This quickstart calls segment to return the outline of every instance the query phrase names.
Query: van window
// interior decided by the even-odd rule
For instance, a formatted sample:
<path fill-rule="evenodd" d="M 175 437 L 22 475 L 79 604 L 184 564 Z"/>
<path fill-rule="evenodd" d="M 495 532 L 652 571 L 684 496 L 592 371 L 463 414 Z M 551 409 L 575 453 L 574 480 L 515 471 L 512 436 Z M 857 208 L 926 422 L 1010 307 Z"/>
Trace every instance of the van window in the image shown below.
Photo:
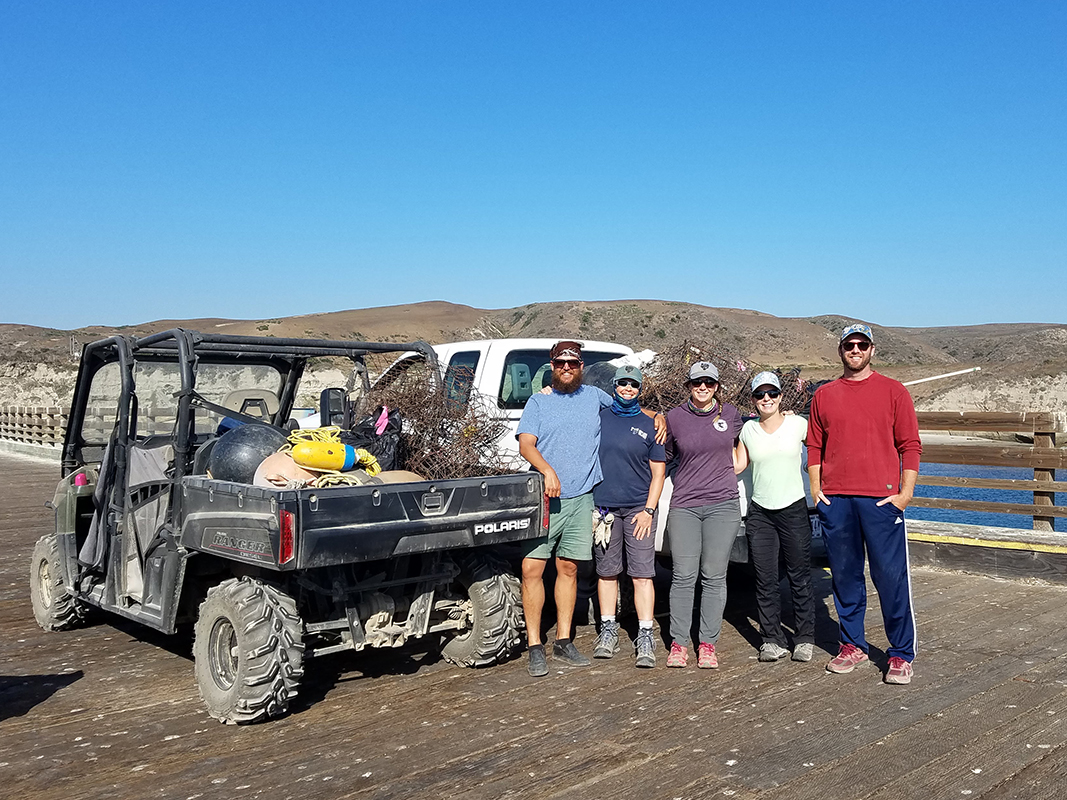
<path fill-rule="evenodd" d="M 481 354 L 480 351 L 467 351 L 454 354 L 448 364 L 445 376 L 445 383 L 446 395 L 449 400 L 465 404 L 468 400 Z"/>
<path fill-rule="evenodd" d="M 498 401 L 500 407 L 506 409 L 522 409 L 531 395 L 538 392 L 545 386 L 551 384 L 551 368 L 548 348 L 533 350 L 514 350 L 506 356 Z M 621 357 L 623 354 L 591 351 L 583 351 L 584 372 L 588 373 L 592 366 Z"/>

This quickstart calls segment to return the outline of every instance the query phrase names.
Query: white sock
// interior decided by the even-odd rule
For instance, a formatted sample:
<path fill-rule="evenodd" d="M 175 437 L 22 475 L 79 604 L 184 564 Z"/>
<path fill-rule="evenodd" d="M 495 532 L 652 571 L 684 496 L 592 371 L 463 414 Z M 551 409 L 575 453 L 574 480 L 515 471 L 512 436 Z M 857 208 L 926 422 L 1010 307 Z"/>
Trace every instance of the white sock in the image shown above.
<path fill-rule="evenodd" d="M 653 620 L 639 620 L 639 629 L 653 629 Z"/>
<path fill-rule="evenodd" d="M 601 619 L 603 623 L 615 623 L 616 619 L 615 615 L 602 615 Z"/>

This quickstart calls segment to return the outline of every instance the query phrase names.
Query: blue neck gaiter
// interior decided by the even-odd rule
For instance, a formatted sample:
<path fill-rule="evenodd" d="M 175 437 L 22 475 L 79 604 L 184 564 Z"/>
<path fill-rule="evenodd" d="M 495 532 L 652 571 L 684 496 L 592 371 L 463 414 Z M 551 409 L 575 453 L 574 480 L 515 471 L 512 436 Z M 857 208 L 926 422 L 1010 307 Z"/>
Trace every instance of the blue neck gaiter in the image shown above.
<path fill-rule="evenodd" d="M 614 414 L 618 416 L 625 417 L 635 416 L 641 413 L 641 408 L 638 401 L 639 395 L 629 400 L 625 400 L 616 393 L 613 396 L 613 404 L 611 408 Z"/>

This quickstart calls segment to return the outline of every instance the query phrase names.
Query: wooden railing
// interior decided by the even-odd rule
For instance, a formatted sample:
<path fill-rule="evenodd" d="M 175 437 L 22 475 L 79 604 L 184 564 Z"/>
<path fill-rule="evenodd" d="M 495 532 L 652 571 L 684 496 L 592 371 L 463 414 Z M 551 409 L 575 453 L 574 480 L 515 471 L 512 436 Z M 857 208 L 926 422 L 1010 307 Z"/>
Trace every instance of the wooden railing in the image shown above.
<path fill-rule="evenodd" d="M 1023 433 L 1033 437 L 1033 445 L 1003 443 L 995 441 L 962 444 L 924 443 L 922 462 L 977 466 L 1002 466 L 1032 469 L 1034 477 L 1030 480 L 930 476 L 920 473 L 918 484 L 923 486 L 962 487 L 1033 492 L 1033 504 L 990 501 L 915 497 L 912 506 L 953 510 L 1001 513 L 1032 516 L 1034 530 L 1052 531 L 1055 517 L 1067 517 L 1067 507 L 1055 505 L 1055 492 L 1067 492 L 1067 482 L 1056 480 L 1055 469 L 1067 469 L 1067 448 L 1056 446 L 1056 436 L 1067 431 L 1067 423 L 1063 414 L 1044 412 L 1001 413 L 997 412 L 918 412 L 920 430 L 977 433 Z"/>
<path fill-rule="evenodd" d="M 67 420 L 67 409 L 48 407 L 0 406 L 0 439 L 26 444 L 50 447 L 57 447 L 62 444 Z"/>

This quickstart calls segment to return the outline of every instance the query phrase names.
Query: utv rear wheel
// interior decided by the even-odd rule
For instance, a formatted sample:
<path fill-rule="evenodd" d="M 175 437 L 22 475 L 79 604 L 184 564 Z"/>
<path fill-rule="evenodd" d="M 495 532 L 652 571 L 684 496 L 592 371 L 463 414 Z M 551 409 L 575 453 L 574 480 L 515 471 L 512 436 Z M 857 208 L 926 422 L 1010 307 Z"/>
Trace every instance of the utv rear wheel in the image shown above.
<path fill-rule="evenodd" d="M 195 628 L 194 665 L 199 691 L 212 717 L 229 724 L 253 723 L 284 714 L 297 691 L 303 672 L 302 624 L 293 600 L 277 589 L 247 577 L 228 580 L 212 588 L 201 605 Z"/>
<path fill-rule="evenodd" d="M 461 565 L 460 580 L 467 590 L 470 628 L 447 642 L 442 652 L 445 659 L 459 665 L 477 667 L 497 663 L 516 653 L 521 645 L 524 626 L 521 604 L 521 585 L 518 578 L 509 571 L 505 562 L 491 556 L 478 555 L 468 557 Z"/>
<path fill-rule="evenodd" d="M 42 536 L 35 545 L 30 567 L 30 585 L 31 603 L 36 621 L 45 631 L 55 631 L 73 628 L 82 622 L 85 616 L 85 606 L 69 593 L 64 585 L 57 537 L 53 534 Z"/>

